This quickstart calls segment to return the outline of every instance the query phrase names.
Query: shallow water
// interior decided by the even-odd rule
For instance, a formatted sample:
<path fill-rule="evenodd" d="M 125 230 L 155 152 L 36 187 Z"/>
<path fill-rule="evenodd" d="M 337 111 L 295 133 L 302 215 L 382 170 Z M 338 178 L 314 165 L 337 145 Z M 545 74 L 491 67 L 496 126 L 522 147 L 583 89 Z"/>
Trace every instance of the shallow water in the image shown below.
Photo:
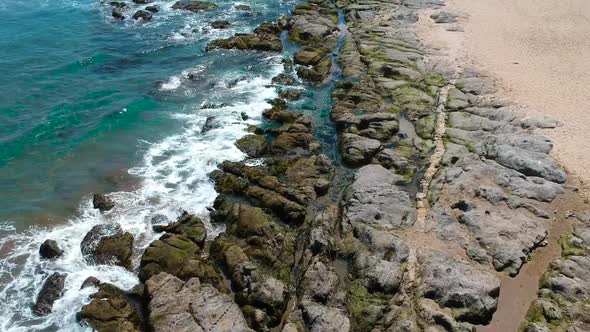
<path fill-rule="evenodd" d="M 215 11 L 197 14 L 170 10 L 173 2 L 155 1 L 161 9 L 150 23 L 118 22 L 110 18 L 110 6 L 91 0 L 20 1 L 0 1 L 0 136 L 0 303 L 0 331 L 24 331 L 85 330 L 74 317 L 94 289 L 78 290 L 84 279 L 91 275 L 126 289 L 137 284 L 136 274 L 117 267 L 88 265 L 80 253 L 80 241 L 95 224 L 116 222 L 135 237 L 136 253 L 140 253 L 156 236 L 151 229 L 154 216 L 161 223 L 173 220 L 184 210 L 206 217 L 206 207 L 211 205 L 216 193 L 207 175 L 223 160 L 241 160 L 244 156 L 233 143 L 246 133 L 247 125 L 259 123 L 268 100 L 276 96 L 275 88 L 268 86 L 272 77 L 283 70 L 281 55 L 227 51 L 204 52 L 208 40 L 251 30 L 261 22 L 274 19 L 293 8 L 297 1 L 243 1 L 252 7 L 252 15 L 234 10 L 232 1 L 215 1 L 220 7 Z M 55 303 L 52 314 L 42 318 L 33 317 L 30 308 L 44 279 L 53 272 L 67 272 L 66 293 Z M 41 261 L 37 253 L 41 241 L 56 239 L 66 255 L 54 261 Z M 118 205 L 104 215 L 92 209 L 90 198 L 92 192 L 108 192 Z M 324 109 L 329 102 L 329 93 L 309 91 L 301 102 L 313 109 Z M 212 29 L 207 25 L 213 19 L 229 19 L 233 28 L 222 31 Z M 207 117 L 213 117 L 214 128 L 204 133 L 202 129 Z M 219 230 L 209 225 L 211 237 Z M 248 120 L 242 120 L 242 113 L 248 114 Z"/>

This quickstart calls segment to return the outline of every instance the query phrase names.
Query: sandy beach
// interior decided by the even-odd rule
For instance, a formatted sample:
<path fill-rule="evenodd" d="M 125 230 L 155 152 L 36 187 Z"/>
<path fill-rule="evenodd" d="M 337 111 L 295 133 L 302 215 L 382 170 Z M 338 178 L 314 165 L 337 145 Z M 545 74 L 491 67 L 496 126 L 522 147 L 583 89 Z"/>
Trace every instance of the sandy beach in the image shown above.
<path fill-rule="evenodd" d="M 523 0 L 519 1 L 499 0 L 474 1 L 468 0 L 450 0 L 447 5 L 447 9 L 464 14 L 460 22 L 465 32 L 460 32 L 464 51 L 464 59 L 474 64 L 495 79 L 502 95 L 516 102 L 524 113 L 533 116 L 547 115 L 561 122 L 564 126 L 540 132 L 552 139 L 555 144 L 554 154 L 568 171 L 584 182 L 587 190 L 590 180 L 590 98 L 588 91 L 590 83 L 590 2 L 583 0 L 552 1 L 548 0 Z"/>

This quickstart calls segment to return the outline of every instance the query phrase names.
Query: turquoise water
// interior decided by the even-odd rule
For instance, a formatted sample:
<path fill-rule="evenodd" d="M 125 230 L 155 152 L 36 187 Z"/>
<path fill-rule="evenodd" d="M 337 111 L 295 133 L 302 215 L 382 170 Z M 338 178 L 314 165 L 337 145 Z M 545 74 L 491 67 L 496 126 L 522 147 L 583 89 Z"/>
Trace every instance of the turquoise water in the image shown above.
<path fill-rule="evenodd" d="M 221 229 L 207 222 L 208 210 L 216 195 L 208 175 L 223 160 L 242 160 L 244 156 L 233 143 L 247 133 L 247 126 L 260 124 L 268 100 L 277 96 L 276 88 L 270 85 L 271 78 L 283 70 L 282 55 L 253 52 L 223 51 L 205 52 L 207 41 L 241 32 L 249 32 L 260 23 L 289 12 L 298 1 L 253 0 L 240 2 L 252 6 L 251 14 L 234 10 L 234 1 L 214 0 L 219 6 L 217 10 L 195 14 L 170 9 L 174 1 L 155 1 L 161 8 L 150 23 L 112 20 L 110 6 L 94 0 L 0 0 L 0 304 L 0 331 L 81 331 L 89 329 L 76 321 L 76 314 L 95 290 L 91 288 L 79 289 L 82 282 L 90 275 L 127 290 L 139 282 L 135 273 L 115 266 L 89 264 L 81 254 L 80 243 L 85 234 L 96 224 L 115 223 L 134 235 L 134 263 L 136 267 L 141 253 L 159 235 L 152 232 L 153 223 L 169 223 L 185 210 L 203 217 L 213 238 Z M 53 272 L 66 273 L 65 294 L 54 303 L 52 313 L 44 317 L 35 317 L 30 309 L 45 279 Z M 317 128 L 321 136 L 334 143 L 333 131 L 327 126 L 330 88 L 309 89 L 300 104 L 325 122 Z M 53 261 L 41 260 L 37 254 L 39 246 L 45 239 L 55 239 L 65 255 Z M 92 208 L 91 195 L 95 192 L 105 192 L 117 204 L 111 211 L 100 213 Z M 216 19 L 228 19 L 233 27 L 223 31 L 210 29 L 209 22 Z M 140 7 L 129 2 L 132 8 L 124 13 L 129 16 Z M 207 121 L 213 129 L 203 130 Z"/>
<path fill-rule="evenodd" d="M 275 18 L 293 6 L 289 1 L 266 3 L 262 1 L 246 2 L 253 8 L 252 15 L 232 10 L 233 2 L 219 0 L 220 10 L 197 14 L 166 10 L 174 2 L 160 2 L 161 10 L 150 23 L 116 22 L 110 16 L 110 7 L 95 0 L 32 0 L 2 0 L 0 4 L 0 157 L 0 221 L 12 220 L 17 228 L 34 223 L 57 223 L 76 210 L 81 197 L 93 191 L 113 191 L 133 185 L 135 181 L 127 175 L 127 169 L 138 163 L 148 145 L 178 131 L 182 123 L 171 117 L 171 113 L 192 111 L 193 107 L 215 96 L 216 89 L 205 77 L 216 77 L 225 73 L 254 72 L 257 56 L 220 58 L 219 54 L 207 54 L 204 50 L 207 40 L 237 31 L 246 31 L 262 21 Z M 182 88 L 169 90 L 162 89 L 172 76 L 201 65 L 208 66 L 203 79 Z M 235 28 L 227 31 L 215 31 L 206 25 L 211 19 L 229 19 Z"/>

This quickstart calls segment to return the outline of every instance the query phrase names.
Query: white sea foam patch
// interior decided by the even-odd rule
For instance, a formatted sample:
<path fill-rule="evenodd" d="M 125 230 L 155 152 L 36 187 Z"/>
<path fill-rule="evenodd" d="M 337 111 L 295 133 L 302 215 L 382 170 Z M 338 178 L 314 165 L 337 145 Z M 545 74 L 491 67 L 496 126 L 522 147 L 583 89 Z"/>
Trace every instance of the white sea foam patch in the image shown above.
<path fill-rule="evenodd" d="M 206 207 L 212 205 L 216 193 L 208 175 L 223 160 L 241 160 L 245 155 L 235 147 L 235 141 L 246 134 L 247 125 L 259 123 L 263 110 L 269 107 L 267 100 L 276 97 L 275 89 L 267 87 L 271 78 L 280 71 L 279 58 L 265 76 L 241 81 L 227 91 L 228 95 L 235 94 L 240 102 L 214 109 L 195 110 L 188 114 L 174 115 L 185 124 L 181 132 L 149 146 L 140 165 L 129 172 L 142 178 L 142 186 L 134 192 L 117 192 L 108 195 L 116 202 L 115 208 L 103 214 L 92 208 L 91 197 L 86 197 L 80 204 L 78 213 L 62 226 L 51 229 L 31 229 L 22 233 L 14 233 L 8 228 L 4 230 L 9 234 L 0 238 L 0 331 L 39 331 L 44 330 L 85 331 L 90 329 L 77 323 L 76 316 L 82 306 L 90 301 L 89 296 L 96 290 L 92 288 L 80 289 L 83 281 L 91 275 L 104 282 L 109 282 L 123 289 L 131 289 L 138 281 L 136 274 L 119 267 L 90 265 L 80 252 L 80 243 L 89 230 L 95 225 L 107 223 L 119 223 L 124 231 L 133 233 L 135 250 L 134 265 L 137 269 L 141 253 L 158 236 L 152 230 L 154 216 L 158 223 L 174 221 L 183 209 L 201 216 L 206 223 L 211 238 L 222 229 L 213 227 L 208 221 Z M 47 276 L 55 272 L 66 273 L 65 291 L 62 297 L 54 303 L 53 311 L 45 317 L 37 317 L 32 314 L 31 308 Z M 65 253 L 62 257 L 52 261 L 40 259 L 38 254 L 39 246 L 46 239 L 56 240 Z M 208 131 L 202 132 L 208 117 L 215 119 L 216 125 Z M 241 113 L 248 115 L 248 121 L 242 120 Z"/>

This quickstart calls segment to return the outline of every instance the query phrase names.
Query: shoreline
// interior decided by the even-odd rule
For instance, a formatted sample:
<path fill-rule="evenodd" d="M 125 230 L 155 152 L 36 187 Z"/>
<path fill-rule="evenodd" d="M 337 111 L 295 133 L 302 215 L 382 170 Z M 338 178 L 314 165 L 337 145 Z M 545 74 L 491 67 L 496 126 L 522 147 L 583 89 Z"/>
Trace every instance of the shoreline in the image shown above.
<path fill-rule="evenodd" d="M 300 3 L 289 16 L 258 25 L 252 32 L 214 40 L 207 45 L 207 52 L 258 52 L 284 56 L 283 70 L 263 86 L 270 99 L 259 100 L 251 114 L 261 116 L 262 122 L 249 125 L 247 135 L 234 135 L 235 145 L 247 158 L 238 161 L 235 154 L 221 155 L 215 168 L 207 163 L 212 186 L 207 192 L 209 220 L 185 211 L 177 218 L 153 210 L 135 212 L 141 229 L 136 238 L 114 213 L 124 204 L 120 193 L 94 195 L 92 201 L 84 202 L 95 223 L 85 225 L 81 244 L 68 238 L 47 239 L 31 257 L 38 266 L 50 267 L 64 255 L 75 256 L 89 268 L 85 279 L 77 278 L 74 286 L 65 271 L 49 269 L 35 280 L 38 295 L 32 310 L 38 316 L 53 315 L 61 309 L 63 295 L 78 291 L 85 297 L 78 316 L 82 323 L 96 330 L 165 331 L 172 329 L 306 332 L 311 331 L 442 331 L 490 330 L 585 325 L 584 311 L 570 311 L 584 306 L 584 297 L 576 289 L 590 289 L 583 277 L 564 284 L 564 275 L 585 273 L 584 269 L 566 269 L 574 262 L 590 262 L 590 220 L 582 217 L 588 208 L 570 179 L 551 155 L 552 143 L 532 130 L 540 121 L 521 117 L 488 75 L 463 62 L 457 17 L 439 4 L 418 2 L 402 6 L 388 1 L 356 0 L 337 2 L 314 0 Z M 329 120 L 319 110 L 299 105 L 300 85 L 313 92 L 332 87 Z M 96 278 L 101 269 L 121 270 L 126 279 L 121 287 Z M 230 127 L 249 118 L 238 115 L 215 127 L 215 118 L 207 118 L 199 132 Z M 215 10 L 215 3 L 179 2 L 187 10 Z M 317 135 L 317 127 L 335 130 L 328 143 Z M 285 35 L 290 45 L 289 53 L 284 50 Z M 334 149 L 337 156 L 323 154 Z M 148 207 L 159 199 L 144 202 Z M 201 157 L 191 154 L 187 161 Z"/>

